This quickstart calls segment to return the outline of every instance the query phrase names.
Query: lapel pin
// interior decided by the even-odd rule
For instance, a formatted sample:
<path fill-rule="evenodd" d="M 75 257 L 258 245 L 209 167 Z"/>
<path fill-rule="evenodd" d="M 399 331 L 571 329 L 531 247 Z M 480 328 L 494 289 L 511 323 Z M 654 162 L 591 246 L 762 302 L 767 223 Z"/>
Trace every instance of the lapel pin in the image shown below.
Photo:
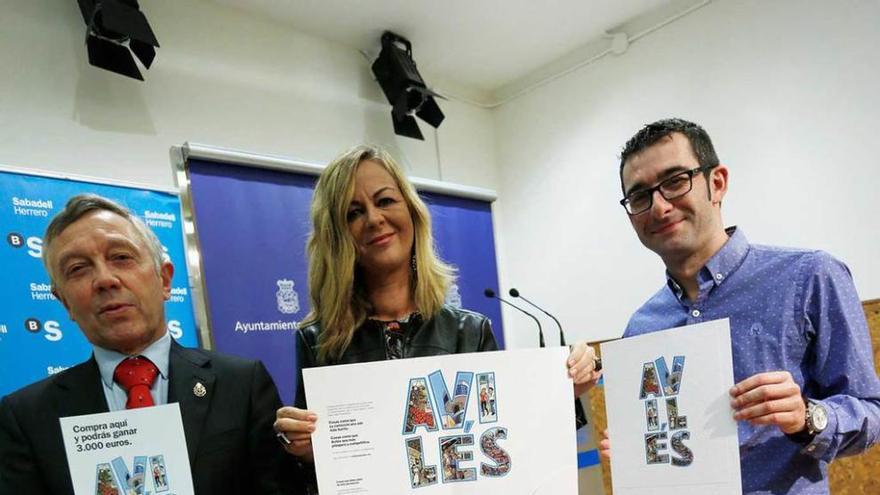
<path fill-rule="evenodd" d="M 200 382 L 197 382 L 193 388 L 193 393 L 195 396 L 200 398 L 205 396 L 207 394 L 207 390 L 205 386 Z"/>

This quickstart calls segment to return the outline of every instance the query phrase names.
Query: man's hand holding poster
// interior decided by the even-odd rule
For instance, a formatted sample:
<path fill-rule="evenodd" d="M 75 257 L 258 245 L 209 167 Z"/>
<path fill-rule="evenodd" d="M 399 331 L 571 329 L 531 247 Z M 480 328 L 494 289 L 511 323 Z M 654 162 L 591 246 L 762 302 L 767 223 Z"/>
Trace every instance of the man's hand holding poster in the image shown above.
<path fill-rule="evenodd" d="M 111 494 L 140 495 L 148 494 L 165 495 L 189 495 L 194 494 L 188 456 L 179 406 L 175 403 L 160 406 L 61 418 L 60 422 L 75 495 Z"/>
<path fill-rule="evenodd" d="M 605 377 L 605 393 L 611 451 L 612 482 L 615 495 L 642 494 L 678 494 L 693 491 L 723 495 L 742 493 L 736 423 L 733 419 L 728 392 L 733 385 L 732 357 L 729 322 L 724 319 L 601 344 Z"/>
<path fill-rule="evenodd" d="M 485 494 L 489 489 L 512 494 L 577 494 L 576 442 L 572 384 L 566 369 L 567 347 L 549 349 L 463 354 L 307 369 L 303 371 L 309 408 L 318 414 L 317 428 L 312 437 L 319 491 L 322 495 L 347 493 L 406 494 L 422 492 L 428 493 Z"/>

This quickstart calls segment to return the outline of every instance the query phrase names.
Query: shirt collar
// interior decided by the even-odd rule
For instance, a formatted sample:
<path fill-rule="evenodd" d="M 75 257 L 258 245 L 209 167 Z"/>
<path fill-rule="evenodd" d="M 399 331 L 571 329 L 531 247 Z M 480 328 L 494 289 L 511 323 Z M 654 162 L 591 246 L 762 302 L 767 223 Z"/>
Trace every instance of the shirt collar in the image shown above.
<path fill-rule="evenodd" d="M 697 281 L 701 293 L 705 287 L 719 286 L 741 265 L 749 251 L 749 243 L 742 230 L 733 225 L 725 230 L 729 237 L 723 246 L 714 254 L 697 274 Z M 666 271 L 668 286 L 679 300 L 685 297 L 684 289 Z"/>
<path fill-rule="evenodd" d="M 749 250 L 749 244 L 743 232 L 735 226 L 726 229 L 729 239 L 722 247 L 707 263 L 701 271 L 701 276 L 711 279 L 716 286 L 721 285 L 743 262 Z"/>
<path fill-rule="evenodd" d="M 147 358 L 158 368 L 160 375 L 163 379 L 168 379 L 169 359 L 171 344 L 171 335 L 166 331 L 164 335 L 145 349 L 139 355 Z M 116 368 L 125 358 L 134 357 L 94 345 L 93 345 L 94 356 L 98 365 L 102 381 L 108 387 L 112 387 L 114 381 L 113 376 Z"/>

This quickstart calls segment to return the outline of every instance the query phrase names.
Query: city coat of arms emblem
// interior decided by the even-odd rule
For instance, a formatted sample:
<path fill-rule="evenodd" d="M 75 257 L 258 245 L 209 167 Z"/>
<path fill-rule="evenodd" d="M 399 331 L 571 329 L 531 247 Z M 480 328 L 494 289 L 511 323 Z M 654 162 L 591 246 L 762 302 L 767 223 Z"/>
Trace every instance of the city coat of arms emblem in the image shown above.
<path fill-rule="evenodd" d="M 445 304 L 452 306 L 456 308 L 462 308 L 462 301 L 458 285 L 453 283 L 448 290 L 445 300 Z"/>
<path fill-rule="evenodd" d="M 294 280 L 282 279 L 276 281 L 279 290 L 276 293 L 277 307 L 280 312 L 286 314 L 293 314 L 298 312 L 300 308 L 298 293 L 294 289 Z"/>

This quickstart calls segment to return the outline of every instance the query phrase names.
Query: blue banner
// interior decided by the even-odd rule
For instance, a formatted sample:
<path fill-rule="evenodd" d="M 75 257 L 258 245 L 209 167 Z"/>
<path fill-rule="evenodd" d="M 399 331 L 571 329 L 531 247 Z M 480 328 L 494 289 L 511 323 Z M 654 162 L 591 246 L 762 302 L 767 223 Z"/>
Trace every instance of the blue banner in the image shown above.
<path fill-rule="evenodd" d="M 272 374 L 284 402 L 290 404 L 295 396 L 296 373 L 294 329 L 309 311 L 305 246 L 311 227 L 309 210 L 316 176 L 199 160 L 190 158 L 188 164 L 191 192 L 214 348 L 219 351 L 261 360 Z M 498 288 L 491 211 L 489 203 L 434 194 L 423 194 L 433 215 L 435 237 L 441 256 L 459 269 L 459 281 L 450 291 L 448 302 L 490 316 L 499 344 L 504 347 L 499 304 L 482 296 L 486 287 Z"/>
<path fill-rule="evenodd" d="M 451 289 L 447 298 L 448 303 L 484 314 L 492 321 L 494 332 L 500 348 L 504 349 L 504 337 L 501 316 L 500 303 L 494 299 L 487 299 L 484 294 L 486 287 L 498 292 L 498 280 L 491 206 L 489 202 L 425 192 L 419 194 L 427 204 L 432 216 L 433 235 L 441 258 L 456 267 L 458 274 L 458 281 Z"/>
<path fill-rule="evenodd" d="M 295 340 L 293 334 L 297 324 L 308 312 L 306 241 L 310 230 L 309 206 L 316 177 L 189 159 L 189 173 L 194 216 L 201 256 L 209 319 L 214 350 L 262 361 L 272 376 L 285 403 L 292 403 L 296 383 Z"/>
<path fill-rule="evenodd" d="M 168 331 L 184 346 L 195 347 L 198 341 L 191 304 L 177 196 L 166 193 L 4 171 L 0 171 L 0 222 L 5 240 L 0 251 L 0 264 L 3 268 L 0 286 L 0 362 L 4 366 L 0 376 L 0 397 L 87 359 L 91 353 L 91 346 L 51 292 L 50 280 L 42 265 L 42 236 L 52 217 L 62 209 L 71 196 L 82 193 L 94 193 L 110 198 L 128 207 L 151 227 L 165 248 L 175 266 L 171 300 L 165 305 Z"/>

